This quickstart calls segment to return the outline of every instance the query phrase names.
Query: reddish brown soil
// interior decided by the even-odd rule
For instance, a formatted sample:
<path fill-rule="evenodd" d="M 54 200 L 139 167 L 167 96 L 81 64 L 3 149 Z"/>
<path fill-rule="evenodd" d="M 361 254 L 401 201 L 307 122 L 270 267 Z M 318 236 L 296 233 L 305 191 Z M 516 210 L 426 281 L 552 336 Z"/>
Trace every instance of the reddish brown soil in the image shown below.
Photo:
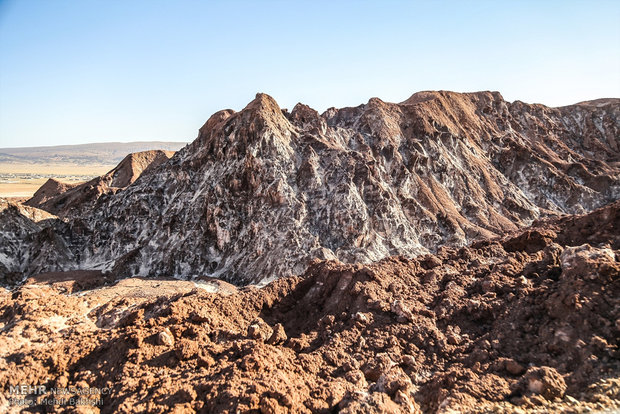
<path fill-rule="evenodd" d="M 529 230 L 457 250 L 444 248 L 437 254 L 414 259 L 390 258 L 372 265 L 347 265 L 331 261 L 314 263 L 303 277 L 282 278 L 261 289 L 250 287 L 240 289 L 212 280 L 199 282 L 126 280 L 117 285 L 66 295 L 51 278 L 0 294 L 0 388 L 6 390 L 13 384 L 44 384 L 48 386 L 107 387 L 111 389 L 100 408 L 79 407 L 104 412 L 339 412 L 348 413 L 545 411 L 550 412 L 620 409 L 620 250 L 620 201 L 584 216 L 571 216 L 539 223 Z M 1 395 L 0 411 L 17 410 Z M 58 412 L 68 408 L 56 406 L 45 409 Z"/>

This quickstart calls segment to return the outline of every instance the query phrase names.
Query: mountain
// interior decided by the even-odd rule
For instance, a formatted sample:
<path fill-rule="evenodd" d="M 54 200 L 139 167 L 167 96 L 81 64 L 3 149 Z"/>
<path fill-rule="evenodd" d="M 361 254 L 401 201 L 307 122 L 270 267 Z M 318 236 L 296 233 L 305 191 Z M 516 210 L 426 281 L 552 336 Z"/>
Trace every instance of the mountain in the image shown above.
<path fill-rule="evenodd" d="M 38 274 L 53 269 L 59 271 L 70 270 L 80 263 L 80 243 L 88 243 L 79 237 L 82 232 L 79 227 L 81 221 L 75 220 L 70 224 L 70 231 L 62 236 L 58 233 L 69 228 L 63 219 L 78 209 L 82 210 L 92 208 L 100 198 L 122 190 L 137 180 L 141 174 L 153 167 L 167 161 L 175 153 L 168 151 L 155 150 L 129 154 L 113 169 L 105 175 L 79 185 L 63 183 L 50 178 L 35 194 L 32 198 L 22 204 L 0 199 L 0 279 L 6 284 L 16 284 L 25 280 L 25 276 Z"/>
<path fill-rule="evenodd" d="M 152 150 L 129 154 L 113 169 L 104 175 L 82 184 L 77 185 L 62 183 L 54 179 L 50 179 L 28 200 L 24 204 L 33 207 L 39 208 L 64 218 L 74 209 L 83 210 L 91 206 L 103 195 L 113 193 L 132 184 L 144 171 L 168 161 L 175 152 L 159 150 Z"/>
<path fill-rule="evenodd" d="M 366 263 L 392 255 L 411 257 L 437 251 L 442 246 L 460 246 L 516 231 L 541 218 L 587 212 L 620 198 L 620 106 L 617 100 L 608 99 L 558 108 L 505 101 L 498 92 L 460 93 L 433 91 L 417 93 L 402 103 L 388 103 L 376 98 L 355 108 L 329 109 L 323 115 L 300 103 L 290 113 L 281 109 L 271 97 L 261 93 L 240 112 L 225 110 L 215 113 L 202 127 L 195 141 L 176 153 L 170 160 L 146 170 L 132 185 L 86 204 L 77 203 L 52 229 L 74 256 L 63 269 L 100 269 L 121 276 L 219 277 L 238 284 L 263 283 L 282 276 L 301 274 L 314 258 Z M 47 271 L 59 270 L 52 264 Z"/>
<path fill-rule="evenodd" d="M 184 142 L 139 141 L 126 143 L 116 142 L 97 143 L 77 145 L 48 146 L 34 147 L 0 148 L 0 163 L 46 163 L 113 165 L 119 163 L 128 153 L 132 153 L 158 149 L 170 151 L 176 151 L 184 147 L 188 143 Z"/>

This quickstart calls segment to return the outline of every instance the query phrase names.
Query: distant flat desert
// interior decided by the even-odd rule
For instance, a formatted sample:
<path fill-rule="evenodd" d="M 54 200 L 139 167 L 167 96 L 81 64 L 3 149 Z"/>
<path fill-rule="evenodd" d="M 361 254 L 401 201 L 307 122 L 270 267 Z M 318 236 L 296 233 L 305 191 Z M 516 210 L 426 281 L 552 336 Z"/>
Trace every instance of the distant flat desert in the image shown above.
<path fill-rule="evenodd" d="M 187 142 L 165 141 L 139 141 L 123 143 L 114 142 L 56 146 L 8 148 L 0 148 L 0 197 L 22 199 L 31 197 L 41 185 L 45 183 L 49 178 L 54 178 L 62 182 L 73 183 L 81 183 L 106 173 L 112 169 L 129 153 L 157 149 L 176 151 L 185 146 Z"/>
<path fill-rule="evenodd" d="M 97 165 L 83 165 L 50 163 L 46 164 L 39 163 L 35 164 L 0 163 L 0 197 L 11 198 L 30 198 L 37 190 L 44 183 L 50 178 L 54 178 L 60 181 L 70 183 L 78 183 L 87 181 L 93 178 L 104 174 L 114 168 L 115 164 Z"/>

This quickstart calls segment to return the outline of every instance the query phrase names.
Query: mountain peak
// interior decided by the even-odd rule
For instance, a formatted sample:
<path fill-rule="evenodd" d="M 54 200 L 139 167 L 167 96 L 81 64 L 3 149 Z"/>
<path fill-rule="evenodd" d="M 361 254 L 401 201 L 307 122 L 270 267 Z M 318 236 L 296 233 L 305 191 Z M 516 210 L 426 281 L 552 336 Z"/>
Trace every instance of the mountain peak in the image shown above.
<path fill-rule="evenodd" d="M 153 167 L 167 161 L 174 155 L 175 151 L 153 150 L 148 150 L 129 154 L 111 171 L 104 176 L 110 181 L 109 186 L 113 187 L 122 188 L 126 187 L 131 184 L 148 168 Z"/>
<path fill-rule="evenodd" d="M 490 91 L 468 92 L 464 93 L 440 90 L 438 91 L 423 91 L 417 92 L 412 95 L 406 100 L 400 103 L 403 105 L 411 105 L 438 99 L 441 100 L 447 100 L 455 102 L 466 100 L 504 101 L 503 96 L 498 91 Z"/>
<path fill-rule="evenodd" d="M 270 117 L 277 116 L 282 117 L 282 111 L 280 107 L 274 98 L 267 94 L 263 93 L 257 93 L 255 99 L 250 102 L 241 112 L 243 113 L 248 112 L 264 117 Z"/>

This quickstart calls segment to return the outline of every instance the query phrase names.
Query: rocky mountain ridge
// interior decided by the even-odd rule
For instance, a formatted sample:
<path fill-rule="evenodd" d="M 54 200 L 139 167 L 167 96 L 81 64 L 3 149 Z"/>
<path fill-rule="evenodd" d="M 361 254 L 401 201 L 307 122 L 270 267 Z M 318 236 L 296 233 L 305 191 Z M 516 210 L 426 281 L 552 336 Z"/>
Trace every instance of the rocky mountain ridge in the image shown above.
<path fill-rule="evenodd" d="M 375 98 L 355 108 L 328 109 L 323 115 L 300 103 L 290 112 L 281 109 L 271 97 L 261 93 L 242 111 L 223 110 L 213 115 L 202 127 L 196 140 L 164 163 L 149 169 L 125 189 L 99 199 L 93 204 L 79 204 L 48 230 L 62 241 L 74 259 L 46 270 L 99 269 L 125 277 L 134 275 L 190 277 L 213 276 L 239 284 L 264 282 L 283 276 L 301 274 L 312 259 L 337 259 L 344 262 L 371 262 L 392 255 L 415 256 L 435 251 L 442 245 L 457 246 L 515 231 L 542 217 L 590 211 L 620 198 L 620 105 L 616 99 L 556 108 L 505 101 L 498 92 L 458 93 L 441 91 L 417 93 L 398 105 Z"/>
<path fill-rule="evenodd" d="M 33 207 L 39 208 L 62 217 L 69 215 L 74 208 L 84 211 L 91 207 L 102 195 L 112 194 L 127 187 L 137 180 L 142 173 L 149 169 L 168 161 L 173 155 L 174 151 L 151 150 L 128 154 L 117 166 L 106 174 L 82 184 L 74 185 L 62 183 L 54 179 L 50 179 L 28 200 L 24 204 Z"/>

